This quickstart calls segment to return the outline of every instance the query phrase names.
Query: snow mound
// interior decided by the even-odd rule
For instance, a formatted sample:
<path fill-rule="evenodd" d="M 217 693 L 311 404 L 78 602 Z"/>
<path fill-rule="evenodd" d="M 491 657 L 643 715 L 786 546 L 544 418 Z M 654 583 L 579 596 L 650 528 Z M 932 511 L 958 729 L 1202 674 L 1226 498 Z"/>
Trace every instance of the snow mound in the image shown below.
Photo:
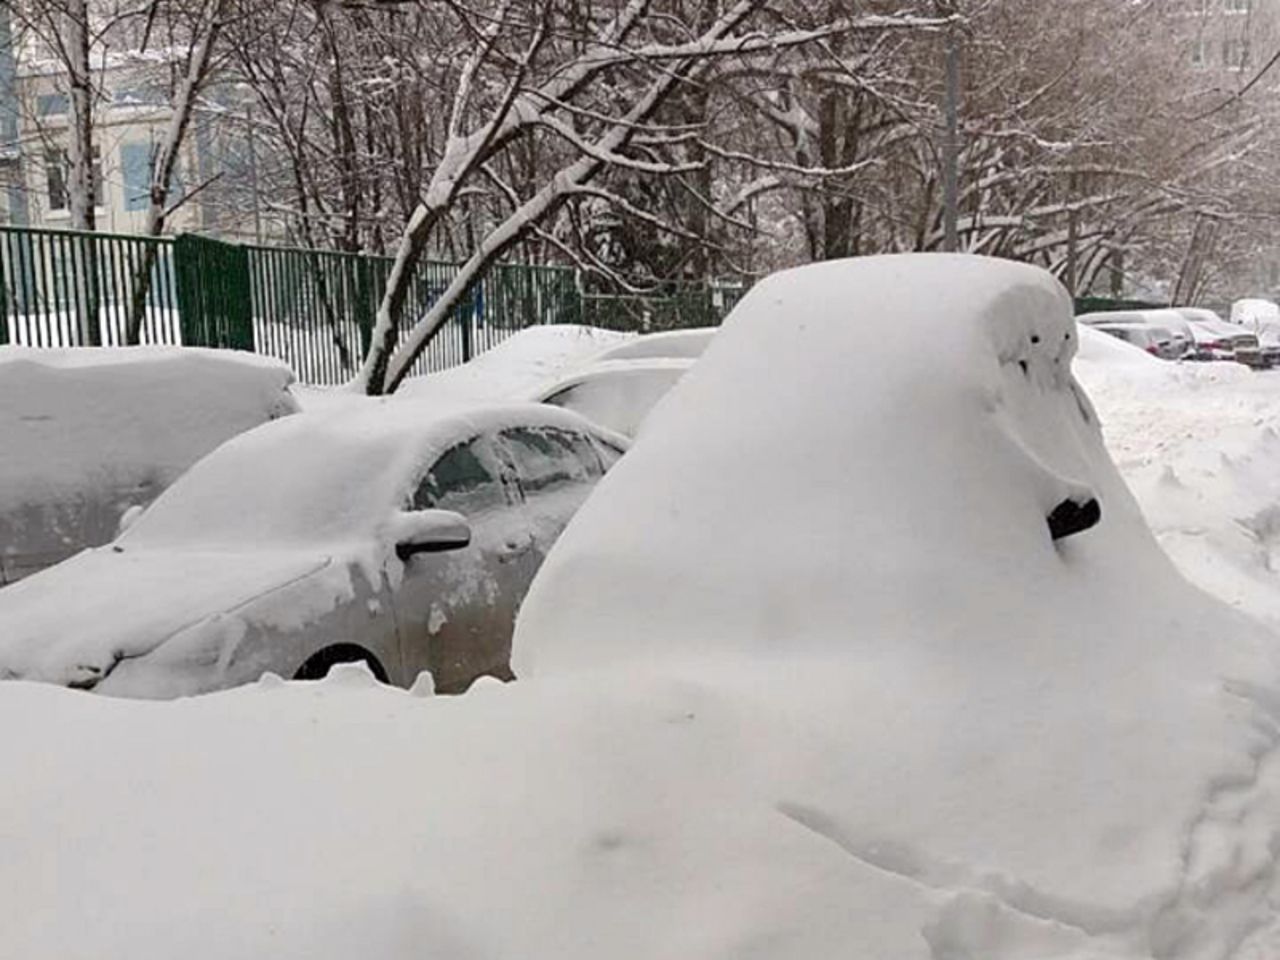
<path fill-rule="evenodd" d="M 1280 629 L 1280 375 L 1253 373 L 1235 363 L 1170 365 L 1155 361 L 1140 367 L 1096 357 L 1075 367 L 1098 409 L 1107 445 L 1162 546 L 1190 581 L 1246 612 Z"/>
<path fill-rule="evenodd" d="M 955 917 L 940 909 L 928 929 L 956 955 L 1003 956 L 998 928 L 1036 920 L 1076 932 L 1046 954 L 1130 955 L 1138 942 L 1158 955 L 1205 956 L 1271 915 L 1277 862 L 1228 811 L 1245 809 L 1278 851 L 1280 800 L 1272 770 L 1280 760 L 1280 679 L 1272 635 L 1186 584 L 1163 555 L 1103 446 L 1096 416 L 1069 371 L 1077 340 L 1069 298 L 1047 274 L 1030 267 L 962 256 L 871 257 L 775 274 L 743 299 L 703 357 L 654 412 L 639 440 L 578 514 L 544 565 L 520 613 L 512 664 L 522 678 L 591 677 L 648 668 L 709 677 L 734 675 L 745 662 L 777 682 L 779 698 L 803 692 L 805 717 L 824 714 L 833 751 L 812 773 L 822 799 L 788 807 L 796 820 L 867 865 L 967 906 Z M 1084 489 L 1101 502 L 1101 525 L 1055 544 L 1044 522 L 1055 503 Z M 868 355 L 861 330 L 875 321 L 878 350 Z"/>
<path fill-rule="evenodd" d="M 898 960 L 1271 960 L 1280 946 L 1276 857 L 1280 847 L 1280 707 L 1271 637 L 1179 580 L 1156 547 L 1102 448 L 1093 418 L 1070 378 L 1069 301 L 1052 280 L 1029 267 L 924 256 L 832 264 L 781 275 L 755 289 L 572 524 L 519 627 L 534 671 L 516 683 L 452 699 L 359 684 L 264 682 L 218 695 L 157 704 L 88 697 L 42 684 L 0 683 L 0 750 L 0 768 L 19 789 L 0 792 L 0 885 L 5 949 L 15 957 L 153 960 L 420 958 L 824 960 L 845 955 Z M 1102 525 L 1053 545 L 1041 510 L 1061 491 L 1085 487 L 1103 499 Z M 882 353 L 866 352 L 859 322 L 874 323 Z"/>

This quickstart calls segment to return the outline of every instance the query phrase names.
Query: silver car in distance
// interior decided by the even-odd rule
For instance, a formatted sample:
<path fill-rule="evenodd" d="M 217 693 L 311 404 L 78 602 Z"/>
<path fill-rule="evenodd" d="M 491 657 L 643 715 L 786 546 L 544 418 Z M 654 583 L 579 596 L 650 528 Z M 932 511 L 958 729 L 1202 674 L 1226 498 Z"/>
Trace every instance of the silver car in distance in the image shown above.
<path fill-rule="evenodd" d="M 367 400 L 339 413 L 301 414 L 262 426 L 228 442 L 197 463 L 109 545 L 87 551 L 0 592 L 0 678 L 42 681 L 119 696 L 166 698 L 229 688 L 272 672 L 288 678 L 319 679 L 337 662 L 364 661 L 380 679 L 406 687 L 428 670 L 439 693 L 461 692 L 482 675 L 511 680 L 510 643 L 517 608 L 547 551 L 604 472 L 622 455 L 627 442 L 571 412 L 539 404 L 455 408 L 403 400 Z"/>

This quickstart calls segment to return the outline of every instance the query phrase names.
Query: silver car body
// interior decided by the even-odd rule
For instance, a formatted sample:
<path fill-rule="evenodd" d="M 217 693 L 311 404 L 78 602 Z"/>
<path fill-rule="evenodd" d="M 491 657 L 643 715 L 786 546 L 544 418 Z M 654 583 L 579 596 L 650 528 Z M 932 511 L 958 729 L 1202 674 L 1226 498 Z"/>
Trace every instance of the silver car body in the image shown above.
<path fill-rule="evenodd" d="M 195 465 L 111 545 L 91 550 L 0 592 L 0 677 L 44 681 L 116 695 L 161 698 L 225 689 L 273 672 L 285 677 L 320 676 L 332 662 L 363 659 L 391 683 L 407 686 L 426 669 L 440 692 L 460 692 L 481 674 L 509 679 L 510 637 L 518 604 L 547 550 L 627 442 L 566 411 L 534 403 L 441 410 L 438 404 L 368 402 L 342 413 L 301 414 L 240 435 Z"/>

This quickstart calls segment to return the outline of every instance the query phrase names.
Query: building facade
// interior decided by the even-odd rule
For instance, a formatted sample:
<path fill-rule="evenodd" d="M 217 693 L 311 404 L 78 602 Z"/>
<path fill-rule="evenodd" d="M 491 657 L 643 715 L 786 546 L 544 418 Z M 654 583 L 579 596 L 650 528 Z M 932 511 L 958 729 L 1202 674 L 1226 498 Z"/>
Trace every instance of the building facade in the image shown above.
<path fill-rule="evenodd" d="M 70 225 L 67 166 L 67 143 L 71 114 L 66 68 L 36 31 L 24 30 L 20 17 L 0 2 L 0 224 L 56 228 Z M 140 233 L 145 227 L 154 159 L 171 117 L 170 99 L 183 58 L 181 49 L 133 51 L 123 42 L 116 50 L 98 50 L 93 57 L 93 172 L 96 229 L 107 232 Z M 244 175 L 236 166 L 237 151 L 225 119 L 230 112 L 216 103 L 216 93 L 207 90 L 184 137 L 171 187 L 166 232 L 196 231 L 242 235 L 243 217 L 228 217 L 213 201 L 223 194 L 209 185 Z"/>

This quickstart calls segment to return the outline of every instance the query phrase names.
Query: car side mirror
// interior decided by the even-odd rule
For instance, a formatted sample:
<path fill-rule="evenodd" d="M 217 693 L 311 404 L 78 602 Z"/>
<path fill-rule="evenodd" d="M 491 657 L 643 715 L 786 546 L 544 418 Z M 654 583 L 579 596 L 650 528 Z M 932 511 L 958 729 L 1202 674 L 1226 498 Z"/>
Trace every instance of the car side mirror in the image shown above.
<path fill-rule="evenodd" d="M 1101 518 L 1101 509 L 1097 498 L 1090 497 L 1083 500 L 1068 498 L 1059 503 L 1047 517 L 1047 522 L 1052 539 L 1056 541 L 1089 529 L 1098 524 Z"/>
<path fill-rule="evenodd" d="M 144 506 L 137 504 L 133 504 L 126 509 L 121 515 L 118 521 L 116 536 L 118 537 L 124 534 L 136 521 L 140 517 L 144 510 Z"/>
<path fill-rule="evenodd" d="M 399 514 L 392 525 L 396 554 L 403 563 L 416 554 L 446 552 L 467 547 L 471 541 L 471 528 L 465 517 L 453 511 L 430 509 L 418 511 L 406 511 Z"/>

